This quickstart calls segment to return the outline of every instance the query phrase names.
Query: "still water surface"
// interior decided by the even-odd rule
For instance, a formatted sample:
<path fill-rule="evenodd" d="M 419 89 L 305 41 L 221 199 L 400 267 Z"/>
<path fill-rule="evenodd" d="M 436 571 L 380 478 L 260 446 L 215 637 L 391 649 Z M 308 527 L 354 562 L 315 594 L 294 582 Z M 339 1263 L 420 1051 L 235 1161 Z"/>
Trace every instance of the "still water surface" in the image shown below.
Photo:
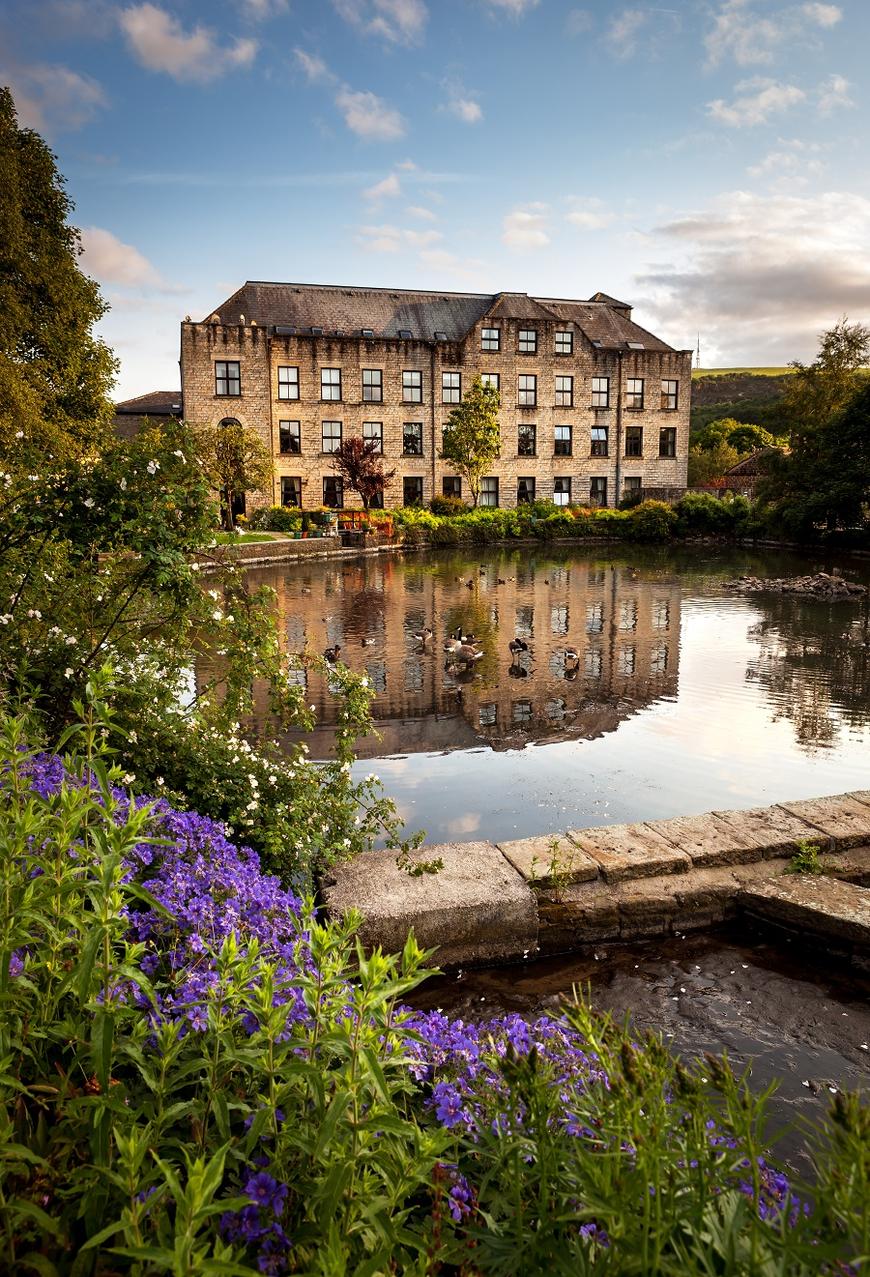
<path fill-rule="evenodd" d="M 832 567 L 824 558 L 743 552 L 520 548 L 514 550 L 361 558 L 250 571 L 250 581 L 274 587 L 282 632 L 291 648 L 342 645 L 342 660 L 370 677 L 376 692 L 373 710 L 380 737 L 362 740 L 357 774 L 377 773 L 410 830 L 425 829 L 429 841 L 514 838 L 570 828 L 758 805 L 867 787 L 870 780 L 870 608 L 867 602 L 831 604 L 774 595 L 745 597 L 728 592 L 724 583 L 743 571 L 770 577 Z M 322 723 L 309 743 L 313 757 L 329 754 L 333 708 L 324 679 L 308 673 L 307 694 Z M 466 674 L 445 666 L 443 639 L 458 627 L 475 635 L 486 656 Z M 868 560 L 839 561 L 849 576 L 870 580 Z M 529 649 L 514 659 L 507 644 L 519 636 Z M 429 625 L 435 641 L 416 639 Z"/>

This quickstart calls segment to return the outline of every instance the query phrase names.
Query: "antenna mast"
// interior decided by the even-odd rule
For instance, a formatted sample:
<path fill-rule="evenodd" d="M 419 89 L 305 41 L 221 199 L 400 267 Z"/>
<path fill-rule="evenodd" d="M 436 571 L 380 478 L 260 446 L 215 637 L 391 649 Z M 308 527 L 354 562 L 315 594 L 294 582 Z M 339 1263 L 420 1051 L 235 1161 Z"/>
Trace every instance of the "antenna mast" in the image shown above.
<path fill-rule="evenodd" d="M 696 357 L 696 368 L 699 369 L 701 368 L 701 355 L 700 336 L 700 332 L 697 336 Z"/>

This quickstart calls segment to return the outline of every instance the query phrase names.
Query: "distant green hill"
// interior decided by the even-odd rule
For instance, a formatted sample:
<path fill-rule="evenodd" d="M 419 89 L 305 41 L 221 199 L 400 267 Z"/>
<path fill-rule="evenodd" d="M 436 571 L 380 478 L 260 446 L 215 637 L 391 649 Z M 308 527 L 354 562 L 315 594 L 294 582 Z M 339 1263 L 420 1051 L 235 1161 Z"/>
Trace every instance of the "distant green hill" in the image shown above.
<path fill-rule="evenodd" d="M 743 422 L 758 424 L 775 434 L 781 433 L 779 409 L 787 378 L 794 374 L 792 368 L 747 368 L 693 369 L 692 378 L 691 431 L 697 431 L 716 419 L 731 417 Z"/>

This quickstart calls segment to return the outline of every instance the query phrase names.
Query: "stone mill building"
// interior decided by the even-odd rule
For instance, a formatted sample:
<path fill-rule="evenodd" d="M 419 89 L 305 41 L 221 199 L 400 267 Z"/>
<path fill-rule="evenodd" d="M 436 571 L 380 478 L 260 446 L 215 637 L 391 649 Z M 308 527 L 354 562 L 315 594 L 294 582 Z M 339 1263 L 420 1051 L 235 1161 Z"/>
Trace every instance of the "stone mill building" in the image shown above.
<path fill-rule="evenodd" d="M 584 300 L 533 297 L 520 293 L 476 294 L 248 281 L 201 323 L 187 320 L 181 325 L 181 376 L 184 417 L 196 425 L 234 419 L 257 431 L 274 454 L 274 492 L 248 495 L 248 503 L 338 507 L 360 504 L 355 493 L 344 492 L 330 458 L 342 439 L 356 434 L 378 442 L 387 469 L 397 471 L 383 495 L 384 505 L 428 503 L 436 493 L 470 498 L 460 479 L 438 455 L 449 414 L 478 374 L 500 391 L 501 455 L 482 483 L 480 504 L 508 507 L 537 498 L 615 506 L 628 493 L 681 489 L 686 485 L 692 352 L 675 349 L 631 320 L 631 306 L 599 292 Z"/>

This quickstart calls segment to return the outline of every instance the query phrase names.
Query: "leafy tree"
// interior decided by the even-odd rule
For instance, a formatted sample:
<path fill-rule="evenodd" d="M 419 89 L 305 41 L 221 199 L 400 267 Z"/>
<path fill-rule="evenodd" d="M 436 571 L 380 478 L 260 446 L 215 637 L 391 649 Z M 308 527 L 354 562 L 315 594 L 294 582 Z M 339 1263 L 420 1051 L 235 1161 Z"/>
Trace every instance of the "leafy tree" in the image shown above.
<path fill-rule="evenodd" d="M 77 260 L 81 250 L 79 231 L 67 223 L 73 208 L 49 147 L 34 130 L 19 128 L 12 95 L 7 88 L 0 88 L 0 459 L 13 466 L 24 452 L 54 459 L 92 454 L 111 433 L 112 406 L 109 396 L 118 365 L 109 349 L 91 330 L 107 309 L 96 283 L 81 272 Z"/>
<path fill-rule="evenodd" d="M 195 428 L 197 453 L 204 472 L 220 495 L 223 526 L 228 532 L 235 528 L 234 502 L 236 498 L 252 490 L 268 490 L 273 479 L 273 463 L 270 451 L 255 431 L 234 420 L 227 420 L 215 426 Z"/>
<path fill-rule="evenodd" d="M 500 435 L 498 419 L 500 400 L 499 392 L 492 385 L 484 385 L 480 377 L 476 377 L 464 396 L 461 404 L 451 412 L 444 434 L 443 446 L 439 454 L 440 458 L 450 463 L 457 472 L 468 481 L 474 508 L 478 504 L 480 480 L 500 452 Z"/>
<path fill-rule="evenodd" d="M 691 435 L 691 446 L 704 450 L 709 450 L 722 443 L 728 444 L 742 456 L 762 448 L 781 445 L 784 441 L 759 425 L 749 422 L 741 422 L 729 416 L 711 422 Z"/>
<path fill-rule="evenodd" d="M 383 490 L 385 483 L 392 479 L 396 473 L 395 469 L 385 472 L 379 444 L 376 440 L 365 440 L 359 436 L 351 436 L 344 439 L 332 456 L 333 469 L 341 476 L 348 487 L 359 494 L 365 510 L 369 509 L 371 502 Z"/>
<path fill-rule="evenodd" d="M 707 448 L 693 446 L 689 449 L 687 482 L 690 487 L 707 484 L 721 477 L 740 460 L 737 450 L 726 442 L 720 441 Z"/>
<path fill-rule="evenodd" d="M 807 535 L 817 528 L 851 527 L 865 521 L 870 493 L 870 386 L 862 369 L 870 359 L 870 328 L 857 324 L 849 324 L 845 318 L 821 336 L 819 355 L 810 365 L 797 364 L 786 395 L 785 410 L 790 427 L 791 453 L 770 459 L 769 476 L 760 489 L 759 497 L 790 534 Z"/>

